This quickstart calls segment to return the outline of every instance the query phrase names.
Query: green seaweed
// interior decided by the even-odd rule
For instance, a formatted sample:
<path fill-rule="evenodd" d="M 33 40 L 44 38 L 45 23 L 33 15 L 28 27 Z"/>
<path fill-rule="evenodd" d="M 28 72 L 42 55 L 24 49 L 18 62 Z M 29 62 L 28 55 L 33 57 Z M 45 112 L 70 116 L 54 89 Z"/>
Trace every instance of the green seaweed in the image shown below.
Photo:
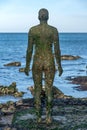
<path fill-rule="evenodd" d="M 72 130 L 75 130 L 79 128 L 87 128 L 87 123 L 83 123 L 85 124 L 76 125 Z"/>

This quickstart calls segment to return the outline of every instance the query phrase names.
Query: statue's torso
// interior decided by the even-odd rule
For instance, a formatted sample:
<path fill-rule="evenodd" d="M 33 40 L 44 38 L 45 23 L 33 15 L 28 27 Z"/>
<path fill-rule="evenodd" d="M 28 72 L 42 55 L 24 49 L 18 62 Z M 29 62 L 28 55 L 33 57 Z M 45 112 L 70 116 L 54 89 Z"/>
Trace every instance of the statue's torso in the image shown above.
<path fill-rule="evenodd" d="M 54 58 L 52 48 L 54 38 L 55 28 L 52 27 L 47 24 L 43 24 L 41 25 L 41 24 L 32 28 L 31 29 L 31 35 L 34 41 L 35 47 L 34 60 L 33 60 L 35 64 L 42 65 L 40 66 L 44 66 L 48 65 L 46 66 L 54 65 Z"/>

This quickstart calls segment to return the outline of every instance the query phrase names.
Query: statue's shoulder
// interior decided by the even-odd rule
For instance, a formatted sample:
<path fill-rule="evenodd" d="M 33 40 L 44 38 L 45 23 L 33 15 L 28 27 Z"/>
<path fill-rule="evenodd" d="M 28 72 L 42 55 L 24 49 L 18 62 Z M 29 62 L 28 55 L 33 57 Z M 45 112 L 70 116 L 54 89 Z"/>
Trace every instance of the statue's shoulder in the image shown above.
<path fill-rule="evenodd" d="M 54 34 L 58 34 L 58 31 L 56 27 L 49 25 L 49 28 L 50 32 Z"/>
<path fill-rule="evenodd" d="M 39 25 L 37 25 L 32 27 L 31 27 L 29 31 L 29 32 L 33 32 L 31 33 L 35 32 L 35 29 L 36 31 L 39 27 Z"/>
<path fill-rule="evenodd" d="M 57 28 L 53 26 L 49 25 L 48 25 L 50 29 L 54 30 L 52 31 L 57 31 Z"/>

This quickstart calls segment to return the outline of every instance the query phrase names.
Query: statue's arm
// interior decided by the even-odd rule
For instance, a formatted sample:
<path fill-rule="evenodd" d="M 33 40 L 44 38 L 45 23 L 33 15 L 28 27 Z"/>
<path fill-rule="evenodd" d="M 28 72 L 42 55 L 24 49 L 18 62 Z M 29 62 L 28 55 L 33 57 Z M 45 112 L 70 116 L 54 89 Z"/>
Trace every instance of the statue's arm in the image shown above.
<path fill-rule="evenodd" d="M 54 34 L 54 46 L 55 56 L 58 67 L 59 73 L 59 75 L 60 77 L 63 71 L 61 64 L 61 54 L 59 42 L 59 37 L 57 29 Z"/>
<path fill-rule="evenodd" d="M 33 37 L 31 31 L 31 29 L 28 34 L 28 45 L 26 53 L 26 61 L 25 74 L 28 75 L 30 64 L 32 56 L 33 48 Z"/>

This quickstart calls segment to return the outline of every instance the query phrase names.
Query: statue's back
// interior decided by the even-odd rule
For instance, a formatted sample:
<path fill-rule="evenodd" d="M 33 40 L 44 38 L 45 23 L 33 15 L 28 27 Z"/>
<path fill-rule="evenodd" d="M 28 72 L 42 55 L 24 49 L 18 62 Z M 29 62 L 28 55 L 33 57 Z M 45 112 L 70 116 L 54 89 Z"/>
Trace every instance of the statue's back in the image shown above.
<path fill-rule="evenodd" d="M 46 67 L 47 63 L 52 65 L 53 63 L 54 65 L 54 58 L 52 50 L 52 47 L 54 39 L 54 33 L 58 33 L 56 32 L 56 28 L 53 27 L 48 25 L 49 24 L 42 24 L 38 25 L 34 27 L 31 28 L 31 35 L 33 38 L 35 46 L 34 62 L 36 65 L 36 61 L 38 61 L 38 64 L 45 64 Z"/>

